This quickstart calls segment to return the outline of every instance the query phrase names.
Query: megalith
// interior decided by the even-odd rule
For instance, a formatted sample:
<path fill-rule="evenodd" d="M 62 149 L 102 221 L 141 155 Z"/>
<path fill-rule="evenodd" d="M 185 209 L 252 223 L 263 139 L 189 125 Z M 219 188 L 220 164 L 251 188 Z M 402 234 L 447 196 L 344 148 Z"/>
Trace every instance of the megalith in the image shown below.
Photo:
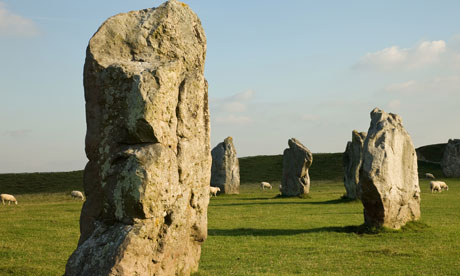
<path fill-rule="evenodd" d="M 309 149 L 303 145 L 295 138 L 291 138 L 288 142 L 289 148 L 284 150 L 283 159 L 283 164 L 282 181 L 280 191 L 282 196 L 299 196 L 309 194 L 310 184 L 309 169 L 313 161 L 313 156 Z"/>
<path fill-rule="evenodd" d="M 417 156 L 411 138 L 403 126 L 401 118 L 397 114 L 386 113 L 376 107 L 371 113 L 371 124 L 364 142 L 362 166 L 360 172 L 360 184 L 362 191 L 361 199 L 364 207 L 364 219 L 366 224 L 370 226 L 398 229 L 409 221 L 420 219 L 420 192 L 417 167 Z"/>
<path fill-rule="evenodd" d="M 89 160 L 84 171 L 84 188 L 87 199 L 83 206 L 80 219 L 80 237 L 78 246 L 68 260 L 65 275 L 187 275 L 197 270 L 202 243 L 207 237 L 207 207 L 209 200 L 209 189 L 211 158 L 207 82 L 203 76 L 206 48 L 206 38 L 199 19 L 187 5 L 175 0 L 171 0 L 158 7 L 119 14 L 106 20 L 91 39 L 87 48 L 84 71 L 87 129 L 85 150 Z"/>
<path fill-rule="evenodd" d="M 344 182 L 344 184 L 346 191 L 346 198 L 351 199 L 359 199 L 361 195 L 361 190 L 359 186 L 359 172 L 362 161 L 362 153 L 364 141 L 367 133 L 365 132 L 359 132 L 353 129 L 352 136 L 352 141 L 347 143 L 346 149 L 343 155 Z"/>
<path fill-rule="evenodd" d="M 227 137 L 223 142 L 219 143 L 216 147 L 212 149 L 211 153 L 212 157 L 211 182 L 211 186 L 215 187 L 219 187 L 221 192 L 227 194 L 239 194 L 240 178 L 239 162 L 237 156 L 232 137 Z"/>
<path fill-rule="evenodd" d="M 442 170 L 444 175 L 448 177 L 460 177 L 460 139 L 449 139 L 448 143 L 447 143 L 441 163 Z"/>

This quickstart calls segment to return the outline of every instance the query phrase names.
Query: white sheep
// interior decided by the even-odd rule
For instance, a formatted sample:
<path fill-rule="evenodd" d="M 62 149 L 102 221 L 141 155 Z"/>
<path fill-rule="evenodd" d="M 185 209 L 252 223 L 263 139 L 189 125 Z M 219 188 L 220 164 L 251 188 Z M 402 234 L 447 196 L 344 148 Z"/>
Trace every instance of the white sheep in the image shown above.
<path fill-rule="evenodd" d="M 2 200 L 3 205 L 5 205 L 5 201 L 9 202 L 8 203 L 9 206 L 11 202 L 13 202 L 17 205 L 18 203 L 16 199 L 13 195 L 7 194 L 0 194 L 1 202 Z"/>
<path fill-rule="evenodd" d="M 445 182 L 439 181 L 439 183 L 441 190 L 448 190 L 449 189 L 447 184 Z"/>
<path fill-rule="evenodd" d="M 441 187 L 441 183 L 442 183 L 446 184 L 445 183 L 440 181 L 431 181 L 430 184 L 430 189 L 432 194 L 435 191 L 441 192 L 442 191 Z"/>
<path fill-rule="evenodd" d="M 82 192 L 78 191 L 72 191 L 71 194 L 72 198 L 81 198 L 79 199 L 84 200 L 84 197 Z"/>
<path fill-rule="evenodd" d="M 265 188 L 272 189 L 272 185 L 270 183 L 266 182 L 262 182 L 260 183 L 261 189 L 263 189 L 264 191 Z"/>
<path fill-rule="evenodd" d="M 210 187 L 210 193 L 212 198 L 213 194 L 215 196 L 217 196 L 217 193 L 221 191 L 219 187 Z"/>
<path fill-rule="evenodd" d="M 435 179 L 435 176 L 434 175 L 430 173 L 426 173 L 425 176 L 426 179 Z"/>

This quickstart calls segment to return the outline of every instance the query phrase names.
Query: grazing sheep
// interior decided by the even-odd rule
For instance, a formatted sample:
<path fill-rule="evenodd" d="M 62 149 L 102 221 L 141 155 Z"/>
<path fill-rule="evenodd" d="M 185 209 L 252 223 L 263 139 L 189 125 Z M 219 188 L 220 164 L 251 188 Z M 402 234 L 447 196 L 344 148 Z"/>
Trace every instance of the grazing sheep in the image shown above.
<path fill-rule="evenodd" d="M 210 193 L 212 198 L 213 194 L 215 196 L 217 196 L 217 193 L 221 191 L 219 187 L 210 187 Z"/>
<path fill-rule="evenodd" d="M 71 194 L 72 198 L 81 198 L 79 199 L 84 200 L 84 197 L 82 192 L 78 191 L 72 191 Z"/>
<path fill-rule="evenodd" d="M 441 190 L 448 190 L 449 189 L 447 184 L 445 182 L 439 181 L 438 180 Z"/>
<path fill-rule="evenodd" d="M 435 191 L 441 192 L 442 191 L 440 183 L 442 182 L 440 181 L 431 181 L 430 184 L 430 189 L 432 194 Z"/>
<path fill-rule="evenodd" d="M 261 189 L 263 189 L 264 191 L 265 188 L 270 189 L 272 189 L 272 187 L 270 183 L 266 182 L 261 182 L 260 185 L 261 185 Z"/>
<path fill-rule="evenodd" d="M 434 175 L 430 173 L 426 173 L 425 176 L 426 179 L 435 179 L 435 176 Z"/>
<path fill-rule="evenodd" d="M 13 202 L 17 205 L 18 203 L 16 199 L 13 195 L 7 194 L 0 194 L 1 202 L 2 200 L 3 205 L 5 205 L 5 201 L 9 202 L 8 203 L 9 206 L 11 202 Z"/>

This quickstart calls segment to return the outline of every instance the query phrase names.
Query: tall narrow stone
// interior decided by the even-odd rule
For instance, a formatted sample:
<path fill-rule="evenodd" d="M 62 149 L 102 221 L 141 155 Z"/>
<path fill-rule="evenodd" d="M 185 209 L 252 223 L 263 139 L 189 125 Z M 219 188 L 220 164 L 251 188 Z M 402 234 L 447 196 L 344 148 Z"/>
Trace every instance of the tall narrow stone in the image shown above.
<path fill-rule="evenodd" d="M 460 139 L 449 139 L 448 143 L 447 143 L 441 163 L 442 170 L 444 175 L 448 177 L 460 177 Z"/>
<path fill-rule="evenodd" d="M 228 194 L 239 194 L 240 178 L 239 162 L 236 153 L 232 137 L 227 137 L 223 142 L 218 144 L 211 152 L 212 156 L 211 183 L 211 186 L 220 188 L 221 192 Z"/>
<path fill-rule="evenodd" d="M 364 206 L 364 218 L 367 225 L 379 227 L 381 226 L 398 229 L 409 221 L 420 219 L 420 192 L 417 168 L 417 156 L 409 134 L 403 127 L 401 118 L 395 114 L 388 114 L 376 107 L 371 113 L 371 124 L 366 138 L 364 142 L 362 167 L 360 173 L 360 184 L 362 188 L 362 202 Z"/>
<path fill-rule="evenodd" d="M 283 169 L 282 182 L 280 191 L 282 196 L 297 196 L 309 194 L 310 184 L 309 169 L 313 161 L 313 156 L 309 149 L 303 145 L 297 140 L 295 138 L 291 138 L 288 142 L 289 148 L 285 149 L 283 157 Z"/>
<path fill-rule="evenodd" d="M 347 143 L 347 147 L 343 155 L 344 181 L 344 185 L 346 190 L 346 197 L 350 199 L 356 199 L 360 198 L 361 194 L 361 190 L 359 186 L 359 171 L 361 166 L 362 160 L 362 153 L 364 141 L 366 134 L 365 132 L 358 132 L 355 130 L 353 130 L 352 135 L 352 141 Z"/>
<path fill-rule="evenodd" d="M 206 49 L 206 38 L 199 19 L 186 4 L 172 0 L 158 7 L 116 15 L 105 21 L 89 42 L 84 69 L 84 82 L 87 120 L 86 153 L 89 160 L 85 168 L 84 187 L 87 199 L 82 209 L 80 221 L 81 234 L 78 247 L 69 259 L 66 268 L 66 275 L 187 275 L 197 270 L 201 245 L 207 236 L 207 207 L 209 199 L 209 189 L 211 158 L 207 83 L 203 75 Z"/>

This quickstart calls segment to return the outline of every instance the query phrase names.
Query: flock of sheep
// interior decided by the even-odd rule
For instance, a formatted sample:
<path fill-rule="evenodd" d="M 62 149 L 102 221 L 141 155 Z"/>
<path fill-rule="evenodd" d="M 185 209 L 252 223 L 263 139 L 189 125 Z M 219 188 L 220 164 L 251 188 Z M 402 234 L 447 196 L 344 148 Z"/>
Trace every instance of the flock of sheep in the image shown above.
<path fill-rule="evenodd" d="M 443 191 L 441 190 L 449 190 L 448 186 L 445 182 L 441 181 L 431 181 L 430 183 L 430 187 L 431 193 L 436 192 L 434 191 L 441 192 Z M 266 182 L 260 182 L 260 188 L 263 190 L 268 189 L 272 189 L 272 185 L 270 183 Z M 217 196 L 217 193 L 220 192 L 220 188 L 211 186 L 210 189 L 210 193 L 211 197 L 213 196 Z M 430 173 L 425 173 L 425 177 L 429 179 L 435 179 L 434 175 Z M 279 187 L 280 191 L 282 189 L 281 184 Z"/>
<path fill-rule="evenodd" d="M 0 198 L 2 202 L 2 203 L 4 206 L 7 201 L 9 206 L 12 202 L 16 204 L 17 206 L 18 202 L 14 196 L 10 194 L 0 194 Z M 82 200 L 84 200 L 84 196 L 82 192 L 78 191 L 72 191 L 71 193 L 71 197 L 74 198 L 78 198 Z"/>
<path fill-rule="evenodd" d="M 449 189 L 447 184 L 445 182 L 441 181 L 430 181 L 430 187 L 431 193 L 436 192 L 434 191 L 441 192 L 443 191 L 441 190 L 447 190 Z M 430 179 L 435 179 L 434 175 L 430 173 L 426 173 L 425 176 L 425 178 Z"/>
<path fill-rule="evenodd" d="M 430 183 L 430 187 L 431 193 L 436 192 L 434 191 L 441 192 L 443 191 L 441 190 L 448 190 L 448 186 L 445 182 L 441 181 L 431 181 Z M 9 206 L 12 202 L 17 205 L 18 203 L 16 199 L 13 195 L 9 194 L 0 194 L 0 198 L 2 202 L 4 206 L 7 201 Z M 79 199 L 84 200 L 84 196 L 82 192 L 78 191 L 72 191 L 71 193 L 71 197 L 75 199 Z M 262 190 L 268 189 L 272 189 L 272 185 L 270 183 L 266 182 L 262 182 L 261 181 L 260 186 Z M 220 188 L 216 187 L 210 187 L 210 193 L 211 197 L 213 196 L 217 196 L 217 193 L 220 192 Z M 426 173 L 424 177 L 431 179 L 435 179 L 434 175 L 430 173 Z M 280 188 L 281 190 L 281 186 L 280 184 Z"/>

